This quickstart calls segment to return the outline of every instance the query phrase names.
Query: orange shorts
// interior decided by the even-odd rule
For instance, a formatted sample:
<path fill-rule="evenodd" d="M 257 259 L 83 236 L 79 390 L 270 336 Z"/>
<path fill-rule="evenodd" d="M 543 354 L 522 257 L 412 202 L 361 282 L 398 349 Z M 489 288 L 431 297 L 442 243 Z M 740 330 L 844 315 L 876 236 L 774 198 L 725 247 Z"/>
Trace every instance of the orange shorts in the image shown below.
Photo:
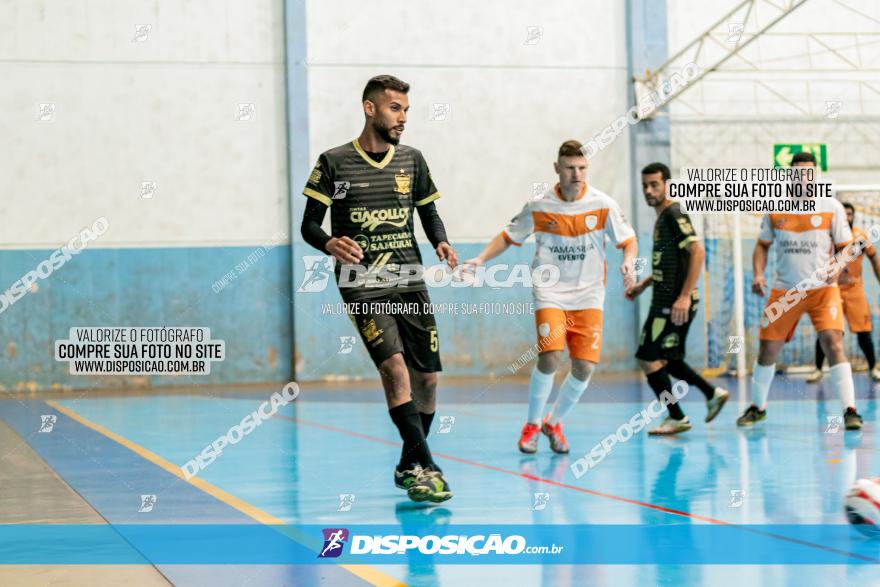
<path fill-rule="evenodd" d="M 805 297 L 798 301 L 794 294 L 787 296 L 785 290 L 772 289 L 761 320 L 759 340 L 777 341 L 782 340 L 787 342 L 791 340 L 802 314 L 808 314 L 813 325 L 817 332 L 828 330 L 844 330 L 844 316 L 839 288 L 835 285 L 807 291 Z"/>
<path fill-rule="evenodd" d="M 872 322 L 869 307 L 863 285 L 859 284 L 846 288 L 841 288 L 840 293 L 842 301 L 844 315 L 849 326 L 849 330 L 854 333 L 867 332 L 872 331 Z"/>
<path fill-rule="evenodd" d="M 539 353 L 556 350 L 563 351 L 567 342 L 571 358 L 587 360 L 595 363 L 599 363 L 602 340 L 602 326 L 603 314 L 601 309 L 569 310 L 563 310 L 556 308 L 543 308 L 535 311 Z"/>

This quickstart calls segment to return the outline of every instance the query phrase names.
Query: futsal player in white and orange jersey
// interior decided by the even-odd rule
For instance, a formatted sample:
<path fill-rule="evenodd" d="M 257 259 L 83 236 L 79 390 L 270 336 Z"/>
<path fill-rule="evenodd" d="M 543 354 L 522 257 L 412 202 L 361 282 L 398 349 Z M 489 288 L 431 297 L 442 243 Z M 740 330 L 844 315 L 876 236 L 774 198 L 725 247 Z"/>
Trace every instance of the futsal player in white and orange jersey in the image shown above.
<path fill-rule="evenodd" d="M 880 368 L 876 368 L 876 359 L 872 335 L 872 321 L 869 304 L 866 297 L 862 275 L 862 267 L 863 255 L 868 257 L 875 276 L 880 282 L 880 257 L 866 232 L 854 224 L 855 207 L 851 204 L 843 203 L 848 223 L 852 230 L 854 241 L 861 241 L 863 247 L 858 257 L 850 263 L 840 274 L 838 284 L 840 291 L 844 313 L 851 333 L 856 334 L 858 345 L 866 357 L 871 377 L 874 381 L 880 381 Z M 825 357 L 820 342 L 817 338 L 815 350 L 816 354 L 816 371 L 807 378 L 807 382 L 818 382 L 823 376 L 822 369 Z"/>
<path fill-rule="evenodd" d="M 530 379 L 528 416 L 519 441 L 519 449 L 526 453 L 536 453 L 540 431 L 548 436 L 552 451 L 559 453 L 569 453 L 569 447 L 563 432 L 562 421 L 576 404 L 587 387 L 595 366 L 599 362 L 602 340 L 602 316 L 605 293 L 605 235 L 625 253 L 622 269 L 625 290 L 635 284 L 632 263 L 638 248 L 635 234 L 615 200 L 586 183 L 587 161 L 581 143 L 570 139 L 561 145 L 554 168 L 559 177 L 558 184 L 541 196 L 528 202 L 501 233 L 496 236 L 477 257 L 466 262 L 469 266 L 480 266 L 499 255 L 511 245 L 520 246 L 531 234 L 535 234 L 536 250 L 532 266 L 553 265 L 559 268 L 559 281 L 551 286 L 533 288 L 539 357 Z M 573 368 L 560 387 L 557 400 L 550 414 L 541 419 L 567 342 Z"/>
<path fill-rule="evenodd" d="M 777 275 L 762 320 L 759 335 L 759 355 L 754 365 L 751 384 L 752 403 L 737 421 L 738 426 L 752 426 L 766 417 L 767 399 L 775 371 L 775 359 L 786 343 L 791 340 L 798 322 L 803 314 L 808 314 L 831 365 L 830 373 L 832 386 L 837 392 L 844 407 L 844 422 L 847 430 L 861 429 L 862 419 L 855 408 L 852 372 L 843 348 L 844 314 L 836 275 L 829 275 L 825 282 L 816 282 L 814 275 L 817 269 L 829 267 L 835 250 L 843 249 L 854 240 L 842 204 L 833 198 L 815 198 L 816 211 L 809 213 L 770 213 L 763 218 L 759 237 L 753 255 L 754 279 L 752 289 L 755 294 L 764 296 L 766 285 L 764 274 L 770 246 L 776 242 Z M 783 311 L 771 312 L 769 306 L 788 298 L 785 293 L 796 288 L 805 290 L 804 297 Z M 794 155 L 792 166 L 815 166 L 815 158 L 811 153 L 804 152 Z"/>

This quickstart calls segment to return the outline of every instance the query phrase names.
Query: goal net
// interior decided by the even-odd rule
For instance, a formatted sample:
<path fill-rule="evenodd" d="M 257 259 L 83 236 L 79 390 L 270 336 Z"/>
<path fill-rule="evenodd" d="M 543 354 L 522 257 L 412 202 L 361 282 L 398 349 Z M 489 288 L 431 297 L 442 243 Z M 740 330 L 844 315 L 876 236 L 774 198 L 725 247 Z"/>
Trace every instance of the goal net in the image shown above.
<path fill-rule="evenodd" d="M 752 294 L 752 253 L 758 237 L 762 215 L 737 215 L 707 214 L 701 216 L 706 253 L 706 262 L 701 284 L 706 338 L 706 373 L 711 376 L 736 371 L 737 355 L 731 352 L 732 337 L 736 336 L 737 330 L 735 304 L 736 269 L 734 264 L 735 224 L 739 223 L 742 263 L 743 342 L 741 352 L 745 353 L 745 368 L 750 370 L 757 353 L 760 321 L 767 298 Z M 791 342 L 786 345 L 776 364 L 794 373 L 813 370 L 817 335 L 807 316 L 803 316 Z M 836 197 L 842 202 L 851 203 L 855 208 L 854 224 L 865 229 L 874 224 L 880 224 L 880 184 L 870 185 L 835 186 Z M 862 258 L 863 280 L 875 331 L 880 325 L 880 287 L 868 259 Z M 845 340 L 846 353 L 856 371 L 868 366 L 854 336 L 849 336 L 848 325 Z M 772 247 L 765 275 L 770 285 L 775 274 L 775 254 Z"/>

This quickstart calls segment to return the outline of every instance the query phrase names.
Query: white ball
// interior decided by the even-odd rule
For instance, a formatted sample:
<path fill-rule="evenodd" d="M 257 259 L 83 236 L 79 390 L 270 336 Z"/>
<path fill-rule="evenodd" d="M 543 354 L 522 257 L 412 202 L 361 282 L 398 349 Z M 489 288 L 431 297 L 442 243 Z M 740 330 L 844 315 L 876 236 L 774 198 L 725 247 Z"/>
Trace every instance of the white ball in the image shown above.
<path fill-rule="evenodd" d="M 846 496 L 845 501 L 845 510 L 848 520 L 858 530 L 869 537 L 880 537 L 880 478 L 872 478 L 870 479 L 860 479 L 855 482 Z"/>

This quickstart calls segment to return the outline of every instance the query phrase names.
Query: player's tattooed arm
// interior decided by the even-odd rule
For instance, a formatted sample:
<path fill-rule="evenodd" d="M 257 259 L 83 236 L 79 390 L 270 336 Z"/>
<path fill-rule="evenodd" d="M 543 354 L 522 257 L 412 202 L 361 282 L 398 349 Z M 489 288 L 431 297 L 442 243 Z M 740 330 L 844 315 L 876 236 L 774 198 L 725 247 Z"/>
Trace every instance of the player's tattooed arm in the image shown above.
<path fill-rule="evenodd" d="M 624 246 L 624 260 L 620 270 L 623 278 L 624 290 L 631 290 L 636 284 L 634 265 L 634 260 L 638 253 L 638 244 L 637 239 L 633 238 Z"/>
<path fill-rule="evenodd" d="M 705 249 L 700 241 L 691 241 L 686 247 L 689 254 L 689 263 L 687 273 L 680 294 L 671 307 L 671 317 L 673 324 L 679 325 L 687 322 L 691 304 L 691 295 L 696 287 L 705 257 Z"/>
<path fill-rule="evenodd" d="M 752 292 L 757 295 L 762 296 L 766 295 L 766 280 L 764 275 L 767 264 L 771 243 L 766 241 L 757 240 L 753 254 L 753 275 Z"/>
<path fill-rule="evenodd" d="M 767 214 L 762 217 L 760 232 L 754 249 L 752 261 L 753 267 L 753 275 L 752 292 L 756 295 L 762 296 L 766 295 L 767 286 L 765 276 L 765 270 L 767 266 L 769 254 L 769 248 L 775 240 L 775 230 L 769 214 Z"/>
<path fill-rule="evenodd" d="M 652 286 L 653 282 L 653 276 L 648 276 L 647 278 L 636 284 L 630 288 L 625 290 L 625 298 L 631 301 L 643 293 L 647 287 Z"/>

